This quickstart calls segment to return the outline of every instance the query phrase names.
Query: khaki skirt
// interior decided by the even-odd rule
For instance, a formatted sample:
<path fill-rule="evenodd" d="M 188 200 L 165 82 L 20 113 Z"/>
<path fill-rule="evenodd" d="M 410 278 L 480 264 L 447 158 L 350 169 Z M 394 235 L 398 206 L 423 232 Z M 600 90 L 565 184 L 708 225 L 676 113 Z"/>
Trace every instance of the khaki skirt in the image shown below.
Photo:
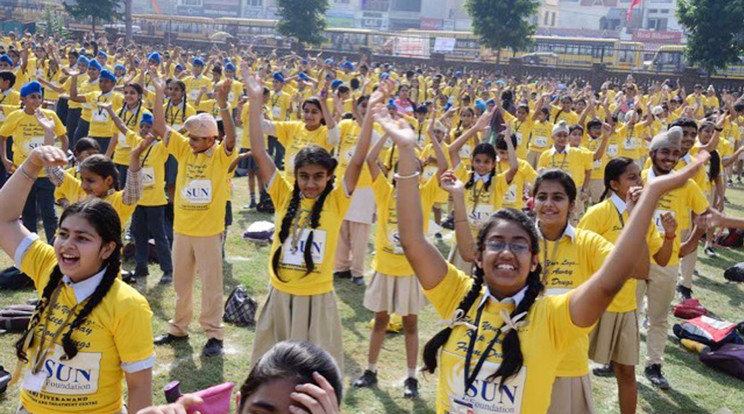
<path fill-rule="evenodd" d="M 273 286 L 269 288 L 269 293 L 256 325 L 252 356 L 252 365 L 255 366 L 261 356 L 277 343 L 286 340 L 302 340 L 315 344 L 329 353 L 335 359 L 341 373 L 343 370 L 343 353 L 342 330 L 335 292 L 306 296 L 293 295 L 276 290 Z"/>
<path fill-rule="evenodd" d="M 364 306 L 368 309 L 374 312 L 386 312 L 390 314 L 394 313 L 400 316 L 414 315 L 418 315 L 419 311 L 428 303 L 424 295 L 419 282 L 416 276 L 392 276 L 376 272 L 373 276 L 372 280 L 365 290 L 364 299 Z"/>
<path fill-rule="evenodd" d="M 548 414 L 593 414 L 594 412 L 591 383 L 589 374 L 577 377 L 556 377 L 552 388 L 551 401 Z"/>
<path fill-rule="evenodd" d="M 639 361 L 639 349 L 640 337 L 637 312 L 635 310 L 621 313 L 611 312 L 604 312 L 590 335 L 589 358 L 598 363 L 607 364 L 611 361 L 623 365 L 637 365 Z"/>
<path fill-rule="evenodd" d="M 472 275 L 474 268 L 474 263 L 465 261 L 459 253 L 457 242 L 451 248 L 448 257 L 448 261 L 456 267 L 457 269 L 462 271 L 468 275 Z"/>

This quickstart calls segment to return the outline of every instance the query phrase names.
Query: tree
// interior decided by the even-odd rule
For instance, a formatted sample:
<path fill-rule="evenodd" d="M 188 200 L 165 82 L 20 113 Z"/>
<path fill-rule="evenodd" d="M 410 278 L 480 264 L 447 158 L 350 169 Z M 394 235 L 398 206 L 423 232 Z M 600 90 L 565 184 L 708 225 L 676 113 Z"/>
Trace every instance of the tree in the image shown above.
<path fill-rule="evenodd" d="M 740 56 L 744 50 L 744 27 L 742 23 L 744 19 L 744 0 L 731 0 L 727 1 L 715 0 L 678 0 L 677 16 L 680 22 L 688 31 L 687 39 L 686 56 L 689 62 L 694 65 L 698 65 L 706 71 L 709 77 L 718 69 L 725 69 L 728 65 L 740 62 Z"/>
<path fill-rule="evenodd" d="M 67 0 L 63 2 L 66 12 L 78 20 L 84 20 L 88 18 L 92 18 L 93 31 L 95 31 L 97 21 L 101 20 L 110 22 L 121 17 L 119 10 L 120 4 L 117 0 L 74 0 L 74 3 L 68 4 Z"/>
<path fill-rule="evenodd" d="M 324 39 L 322 35 L 326 27 L 325 14 L 329 6 L 327 0 L 277 0 L 278 14 L 282 17 L 277 25 L 277 29 L 280 34 L 289 37 L 295 37 L 302 43 L 314 44 L 315 45 L 322 43 Z"/>
<path fill-rule="evenodd" d="M 532 43 L 531 36 L 535 33 L 536 25 L 529 21 L 537 12 L 539 5 L 538 0 L 466 0 L 465 7 L 472 19 L 473 32 L 478 36 L 481 44 L 495 51 L 499 60 L 501 49 L 509 48 L 513 51 L 524 50 Z"/>

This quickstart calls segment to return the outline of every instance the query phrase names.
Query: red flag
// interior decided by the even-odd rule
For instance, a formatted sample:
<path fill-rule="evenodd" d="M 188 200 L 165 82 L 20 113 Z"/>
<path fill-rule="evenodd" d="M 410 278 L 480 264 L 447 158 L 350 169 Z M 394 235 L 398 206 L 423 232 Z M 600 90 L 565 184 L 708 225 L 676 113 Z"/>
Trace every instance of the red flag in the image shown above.
<path fill-rule="evenodd" d="M 632 0 L 626 13 L 626 20 L 629 21 L 630 21 L 632 14 L 632 10 L 633 8 L 641 3 L 641 0 Z"/>

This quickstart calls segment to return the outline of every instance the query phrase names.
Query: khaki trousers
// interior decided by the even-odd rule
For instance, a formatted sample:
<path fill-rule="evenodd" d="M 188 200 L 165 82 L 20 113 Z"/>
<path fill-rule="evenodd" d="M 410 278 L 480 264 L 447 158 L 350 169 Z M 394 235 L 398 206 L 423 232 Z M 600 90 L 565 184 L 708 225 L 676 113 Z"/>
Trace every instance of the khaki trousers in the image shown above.
<path fill-rule="evenodd" d="M 595 204 L 599 203 L 601 196 L 605 189 L 604 180 L 600 179 L 591 179 L 589 183 L 588 188 L 590 196 L 591 204 Z"/>
<path fill-rule="evenodd" d="M 334 272 L 351 270 L 352 275 L 356 277 L 364 275 L 364 263 L 367 252 L 369 234 L 371 226 L 370 224 L 354 222 L 345 219 L 342 223 L 335 256 Z"/>
<path fill-rule="evenodd" d="M 680 283 L 682 286 L 692 289 L 692 279 L 697 261 L 698 256 L 697 247 L 694 251 L 680 259 L 680 270 L 679 274 L 680 278 Z M 681 233 L 681 242 L 683 242 L 687 239 L 690 230 L 686 230 Z"/>
<path fill-rule="evenodd" d="M 647 349 L 646 366 L 653 364 L 662 364 L 664 351 L 667 338 L 669 308 L 675 296 L 675 288 L 679 266 L 675 265 L 663 267 L 651 263 L 648 281 L 637 280 L 637 289 L 638 309 L 642 309 L 644 296 L 648 298 L 646 312 L 648 319 L 648 325 L 646 343 Z"/>
<path fill-rule="evenodd" d="M 201 280 L 201 309 L 199 321 L 208 338 L 223 339 L 223 327 L 222 320 L 224 311 L 223 284 L 222 234 L 205 237 L 196 237 L 175 233 L 172 250 L 174 269 L 174 289 L 176 293 L 176 304 L 174 317 L 170 322 L 169 333 L 176 336 L 183 336 L 188 334 L 189 325 L 193 315 L 193 285 L 197 272 Z"/>
<path fill-rule="evenodd" d="M 541 154 L 540 152 L 530 151 L 527 154 L 527 162 L 535 169 L 537 169 L 537 165 Z"/>

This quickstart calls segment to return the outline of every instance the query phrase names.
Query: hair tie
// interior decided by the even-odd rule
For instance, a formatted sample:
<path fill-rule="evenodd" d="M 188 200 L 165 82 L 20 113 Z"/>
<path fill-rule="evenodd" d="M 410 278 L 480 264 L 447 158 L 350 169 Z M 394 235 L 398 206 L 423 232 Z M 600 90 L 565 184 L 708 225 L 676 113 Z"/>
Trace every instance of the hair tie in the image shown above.
<path fill-rule="evenodd" d="M 440 320 L 439 323 L 446 326 L 451 329 L 453 329 L 457 326 L 464 326 L 470 330 L 474 330 L 477 328 L 469 322 L 466 313 L 462 309 L 458 308 L 453 312 L 451 319 L 447 320 Z"/>
<path fill-rule="evenodd" d="M 514 330 L 518 331 L 520 327 L 521 328 L 527 325 L 527 320 L 522 320 L 527 314 L 527 312 L 518 313 L 513 319 L 507 309 L 503 308 L 500 311 L 500 315 L 504 322 L 503 326 L 501 328 L 501 333 L 507 334 L 510 330 Z"/>

